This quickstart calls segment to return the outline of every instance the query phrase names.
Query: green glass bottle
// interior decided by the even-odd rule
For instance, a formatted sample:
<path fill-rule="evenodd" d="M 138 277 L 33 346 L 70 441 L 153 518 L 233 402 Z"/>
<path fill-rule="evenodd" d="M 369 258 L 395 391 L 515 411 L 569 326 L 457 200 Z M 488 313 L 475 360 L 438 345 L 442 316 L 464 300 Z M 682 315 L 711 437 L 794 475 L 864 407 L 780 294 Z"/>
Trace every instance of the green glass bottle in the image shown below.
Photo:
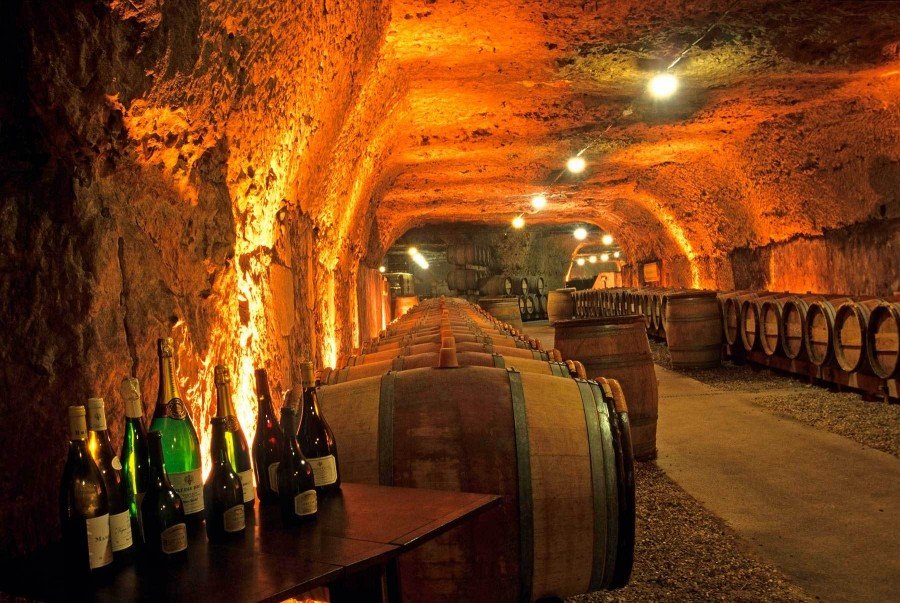
<path fill-rule="evenodd" d="M 278 494 L 283 522 L 288 526 L 315 519 L 318 511 L 318 502 L 312 468 L 303 456 L 295 435 L 297 428 L 297 411 L 287 400 L 281 415 L 281 425 L 284 436 L 282 455 L 277 470 Z"/>
<path fill-rule="evenodd" d="M 110 540 L 114 556 L 118 563 L 128 558 L 133 542 L 132 525 L 126 497 L 126 488 L 122 473 L 122 465 L 111 444 L 107 424 L 104 400 L 100 398 L 90 398 L 87 402 L 87 422 L 89 430 L 88 449 L 103 477 L 107 492 L 110 518 Z"/>
<path fill-rule="evenodd" d="M 148 446 L 150 454 L 150 478 L 147 491 L 142 501 L 141 512 L 145 542 L 145 552 L 149 557 L 160 559 L 182 560 L 187 557 L 188 539 L 184 506 L 180 497 L 169 481 L 165 465 L 162 434 L 157 431 L 150 431 L 148 435 Z"/>
<path fill-rule="evenodd" d="M 247 442 L 237 417 L 232 398 L 231 379 L 229 368 L 218 364 L 214 369 L 214 375 L 217 397 L 216 417 L 224 419 L 226 428 L 225 437 L 228 459 L 233 470 L 237 473 L 241 480 L 244 503 L 248 510 L 253 508 L 255 501 L 255 492 L 250 452 Z"/>
<path fill-rule="evenodd" d="M 273 407 L 266 369 L 256 369 L 255 373 L 258 404 L 258 415 L 255 436 L 253 442 L 253 462 L 257 486 L 257 493 L 262 504 L 273 504 L 279 501 L 278 494 L 277 472 L 282 452 L 284 435 L 281 430 Z"/>
<path fill-rule="evenodd" d="M 70 437 L 68 455 L 60 485 L 60 519 L 64 549 L 66 553 L 68 567 L 74 574 L 93 574 L 104 571 L 114 561 L 110 539 L 109 510 L 105 484 L 100 472 L 87 447 L 87 436 L 86 411 L 84 406 L 70 406 L 68 410 Z"/>
<path fill-rule="evenodd" d="M 192 531 L 197 529 L 203 521 L 204 511 L 202 469 L 199 442 L 196 432 L 175 380 L 174 357 L 174 341 L 170 338 L 158 339 L 158 353 L 160 378 L 158 395 L 151 430 L 161 432 L 163 455 L 169 481 L 182 500 L 187 525 Z"/>
<path fill-rule="evenodd" d="M 149 483 L 149 451 L 147 443 L 147 434 L 143 419 L 143 406 L 138 379 L 126 376 L 121 383 L 121 395 L 124 401 L 125 411 L 125 424 L 121 454 L 122 472 L 126 490 L 126 500 L 131 518 L 133 533 L 139 542 L 143 542 L 140 512 L 141 503 Z"/>
<path fill-rule="evenodd" d="M 211 445 L 212 468 L 204 486 L 204 496 L 206 512 L 206 530 L 210 540 L 220 540 L 241 535 L 245 529 L 245 511 L 243 486 L 240 477 L 234 471 L 228 457 L 228 437 L 229 433 L 226 419 L 222 417 L 214 417 L 211 422 L 212 426 Z"/>

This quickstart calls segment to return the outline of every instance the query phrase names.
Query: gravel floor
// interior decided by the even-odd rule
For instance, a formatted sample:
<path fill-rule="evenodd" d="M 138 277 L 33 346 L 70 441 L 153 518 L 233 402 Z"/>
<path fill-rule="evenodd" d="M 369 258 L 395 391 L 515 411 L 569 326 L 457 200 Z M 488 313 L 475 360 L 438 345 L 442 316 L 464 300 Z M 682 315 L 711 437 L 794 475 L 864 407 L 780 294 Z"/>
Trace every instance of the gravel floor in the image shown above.
<path fill-rule="evenodd" d="M 757 394 L 751 399 L 754 403 L 774 413 L 845 437 L 852 440 L 895 456 L 900 456 L 900 404 L 888 404 L 863 400 L 859 393 L 848 392 L 836 393 L 824 387 L 811 385 L 801 380 L 766 369 L 756 370 L 750 365 L 737 365 L 726 361 L 720 368 L 699 370 L 677 370 L 681 373 L 720 390 L 753 393 Z M 650 341 L 655 363 L 671 369 L 667 346 L 659 342 Z"/>
<path fill-rule="evenodd" d="M 724 523 L 683 490 L 653 463 L 640 463 L 636 468 L 637 491 L 637 526 L 636 559 L 631 582 L 626 588 L 612 592 L 598 592 L 569 599 L 570 603 L 674 601 L 682 602 L 705 601 L 777 602 L 782 601 L 814 601 L 811 597 L 789 582 L 779 570 L 749 553 L 744 542 Z"/>

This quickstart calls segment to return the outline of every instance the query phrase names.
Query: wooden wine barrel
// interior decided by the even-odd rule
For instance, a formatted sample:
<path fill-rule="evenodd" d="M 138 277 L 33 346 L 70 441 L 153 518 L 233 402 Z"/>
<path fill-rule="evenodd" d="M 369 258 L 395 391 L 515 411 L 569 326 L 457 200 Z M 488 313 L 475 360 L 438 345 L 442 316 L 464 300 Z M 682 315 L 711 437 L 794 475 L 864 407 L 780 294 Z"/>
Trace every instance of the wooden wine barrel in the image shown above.
<path fill-rule="evenodd" d="M 786 357 L 792 359 L 806 359 L 806 317 L 810 304 L 822 296 L 809 294 L 802 296 L 795 296 L 785 301 L 782 307 L 782 349 Z"/>
<path fill-rule="evenodd" d="M 479 279 L 479 273 L 474 270 L 458 268 L 452 268 L 447 275 L 447 283 L 449 288 L 459 291 L 477 290 Z"/>
<path fill-rule="evenodd" d="M 833 351 L 835 360 L 841 369 L 848 372 L 856 372 L 871 373 L 872 371 L 865 348 L 867 332 L 871 311 L 883 302 L 879 298 L 860 301 L 848 301 L 841 304 L 835 313 Z"/>
<path fill-rule="evenodd" d="M 527 296 L 523 295 L 519 295 L 517 298 L 517 304 L 519 309 L 521 320 L 526 321 L 530 319 L 530 314 L 529 316 L 526 300 Z"/>
<path fill-rule="evenodd" d="M 536 307 L 539 315 L 541 319 L 547 318 L 547 295 L 543 294 L 535 296 Z"/>
<path fill-rule="evenodd" d="M 526 295 L 532 292 L 530 288 L 530 283 L 527 276 L 519 278 L 519 288 L 522 295 Z"/>
<path fill-rule="evenodd" d="M 454 331 L 453 335 L 457 343 L 470 342 L 492 344 L 500 346 L 521 347 L 526 347 L 524 341 L 515 337 L 497 332 L 468 332 Z M 439 332 L 419 335 L 414 332 L 409 336 L 404 338 L 372 343 L 368 348 L 368 352 L 377 352 L 424 344 L 441 343 L 443 335 Z"/>
<path fill-rule="evenodd" d="M 480 247 L 472 243 L 450 245 L 447 250 L 447 258 L 449 263 L 457 265 L 480 264 L 480 260 L 484 258 Z"/>
<path fill-rule="evenodd" d="M 502 504 L 399 558 L 402 598 L 412 601 L 527 601 L 547 597 L 562 597 L 610 587 L 620 578 L 633 552 L 633 540 L 623 528 L 620 489 L 628 490 L 624 469 L 629 457 L 622 444 L 624 428 L 613 401 L 597 383 L 488 367 L 467 367 L 451 369 L 413 369 L 321 388 L 319 401 L 341 447 L 342 478 L 349 482 L 500 494 Z"/>
<path fill-rule="evenodd" d="M 784 296 L 784 293 L 764 292 L 760 292 L 755 294 L 748 294 L 740 303 L 740 342 L 745 351 L 751 351 L 760 347 L 760 307 L 763 300 Z M 735 300 L 743 296 L 738 296 Z"/>
<path fill-rule="evenodd" d="M 533 320 L 539 317 L 538 311 L 536 303 L 536 295 L 530 294 L 525 296 L 525 300 L 526 312 L 529 320 Z"/>
<path fill-rule="evenodd" d="M 750 291 L 736 291 L 720 295 L 719 298 L 721 305 L 723 324 L 723 333 L 725 342 L 730 346 L 734 347 L 739 345 L 741 340 L 740 332 L 741 326 L 740 306 L 744 299 L 752 298 L 756 296 L 756 292 Z"/>
<path fill-rule="evenodd" d="M 759 344 L 766 355 L 771 356 L 778 355 L 783 349 L 783 311 L 785 303 L 795 297 L 789 294 L 764 299 L 758 304 L 759 327 Z"/>
<path fill-rule="evenodd" d="M 583 362 L 589 378 L 603 377 L 616 379 L 621 385 L 628 401 L 635 458 L 641 460 L 652 460 L 656 455 L 656 428 L 658 413 L 658 387 L 644 321 L 641 316 L 629 316 L 561 321 L 555 324 L 555 347 L 566 358 Z"/>
<path fill-rule="evenodd" d="M 523 282 L 527 284 L 527 280 L 522 277 L 511 276 L 510 278 L 512 286 L 511 294 L 518 296 L 523 295 L 528 292 L 523 289 Z"/>
<path fill-rule="evenodd" d="M 393 317 L 396 318 L 401 317 L 419 302 L 418 296 L 399 296 L 394 299 L 394 303 L 393 307 L 394 311 Z"/>
<path fill-rule="evenodd" d="M 547 312 L 549 321 L 551 325 L 560 320 L 567 320 L 573 318 L 574 314 L 574 300 L 573 295 L 575 288 L 565 288 L 552 291 L 548 294 L 547 305 Z"/>
<path fill-rule="evenodd" d="M 499 320 L 510 325 L 518 329 L 523 328 L 517 297 L 483 297 L 478 300 L 478 305 Z"/>
<path fill-rule="evenodd" d="M 807 312 L 805 328 L 806 332 L 806 352 L 810 362 L 818 366 L 824 366 L 833 362 L 834 358 L 834 322 L 837 306 L 846 301 L 852 301 L 848 298 L 837 298 L 835 299 L 820 299 L 811 303 Z"/>
<path fill-rule="evenodd" d="M 900 302 L 889 301 L 872 308 L 866 333 L 866 349 L 870 366 L 875 374 L 884 379 L 888 379 L 900 376 Z"/>
<path fill-rule="evenodd" d="M 557 350 L 537 350 L 526 347 L 510 347 L 487 343 L 471 342 L 457 342 L 456 348 L 458 352 L 471 351 L 493 353 L 498 353 L 504 356 L 528 358 L 543 360 L 561 360 L 557 355 Z M 338 368 L 387 360 L 402 356 L 407 356 L 431 352 L 440 352 L 441 343 L 426 343 L 389 350 L 348 356 L 341 359 L 338 363 Z"/>
<path fill-rule="evenodd" d="M 673 366 L 679 368 L 710 368 L 720 365 L 722 333 L 718 302 L 714 291 L 686 291 L 668 294 L 666 308 L 666 340 Z"/>
<path fill-rule="evenodd" d="M 478 287 L 481 294 L 485 296 L 508 296 L 512 294 L 512 280 L 507 276 L 497 275 L 484 278 L 479 282 Z"/>
<path fill-rule="evenodd" d="M 545 294 L 547 290 L 544 278 L 541 276 L 527 276 L 522 278 L 523 284 L 522 286 L 523 292 L 530 294 Z"/>

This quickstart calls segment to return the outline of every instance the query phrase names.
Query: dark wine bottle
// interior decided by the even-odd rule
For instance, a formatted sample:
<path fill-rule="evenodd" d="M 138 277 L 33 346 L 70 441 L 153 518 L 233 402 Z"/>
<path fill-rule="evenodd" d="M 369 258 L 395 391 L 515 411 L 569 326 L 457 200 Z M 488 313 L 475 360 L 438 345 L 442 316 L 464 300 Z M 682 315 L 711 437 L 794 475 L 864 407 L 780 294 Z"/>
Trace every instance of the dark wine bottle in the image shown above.
<path fill-rule="evenodd" d="M 122 465 L 111 444 L 107 424 L 104 400 L 100 398 L 89 398 L 87 404 L 87 421 L 89 430 L 88 449 L 103 478 L 107 493 L 110 527 L 110 541 L 114 556 L 118 561 L 127 558 L 133 546 L 132 526 L 126 498 L 126 488 L 122 473 Z"/>
<path fill-rule="evenodd" d="M 257 369 L 255 372 L 258 409 L 257 425 L 252 448 L 254 469 L 257 486 L 257 494 L 262 504 L 270 504 L 278 502 L 278 494 L 277 471 L 282 452 L 283 433 L 277 421 L 272 403 L 266 369 Z"/>
<path fill-rule="evenodd" d="M 143 540 L 140 513 L 141 503 L 149 483 L 149 452 L 147 442 L 147 434 L 143 419 L 143 405 L 138 380 L 132 377 L 125 377 L 121 385 L 121 393 L 125 407 L 125 424 L 121 454 L 122 472 L 125 485 L 125 494 L 131 520 L 134 537 L 140 544 Z"/>
<path fill-rule="evenodd" d="M 237 473 L 242 483 L 242 494 L 244 503 L 248 509 L 252 509 L 255 503 L 255 492 L 249 447 L 237 417 L 232 398 L 230 369 L 218 364 L 214 369 L 214 374 L 217 396 L 216 417 L 224 418 L 226 427 L 225 438 L 228 459 L 233 471 Z"/>
<path fill-rule="evenodd" d="M 151 429 L 160 432 L 166 469 L 169 481 L 181 498 L 184 508 L 187 524 L 192 530 L 198 528 L 203 518 L 203 483 L 199 441 L 193 424 L 177 385 L 175 377 L 174 358 L 174 341 L 170 338 L 158 339 L 158 354 L 160 378 L 158 396 Z"/>
<path fill-rule="evenodd" d="M 86 440 L 88 436 L 85 406 L 70 406 L 68 410 L 70 441 L 67 459 L 62 477 L 60 491 L 60 517 L 64 550 L 68 558 L 68 565 L 77 573 L 91 573 L 103 572 L 113 561 L 112 548 L 110 538 L 109 509 L 105 484 L 99 469 L 88 451 Z"/>
<path fill-rule="evenodd" d="M 302 409 L 298 439 L 303 454 L 313 469 L 317 491 L 321 493 L 333 492 L 340 489 L 340 481 L 338 453 L 333 433 L 319 407 L 317 389 L 312 362 L 302 362 L 301 373 L 303 386 Z"/>
<path fill-rule="evenodd" d="M 286 403 L 282 410 L 281 421 L 282 430 L 285 435 L 282 455 L 277 469 L 278 493 L 282 517 L 286 525 L 291 525 L 314 519 L 317 513 L 317 496 L 312 468 L 303 456 L 295 435 L 297 428 L 297 411 Z"/>
<path fill-rule="evenodd" d="M 141 507 L 141 513 L 146 549 L 151 555 L 166 558 L 178 558 L 185 557 L 188 544 L 187 535 L 186 516 L 182 499 L 172 485 L 167 474 L 163 451 L 163 438 L 161 432 L 153 430 L 148 433 L 148 444 L 150 455 L 150 478 L 147 491 L 144 496 Z"/>
<path fill-rule="evenodd" d="M 240 477 L 234 471 L 228 457 L 228 430 L 227 419 L 215 416 L 212 420 L 211 448 L 212 469 L 204 485 L 204 498 L 206 513 L 206 529 L 209 540 L 221 540 L 229 536 L 243 534 L 245 527 L 244 491 Z"/>

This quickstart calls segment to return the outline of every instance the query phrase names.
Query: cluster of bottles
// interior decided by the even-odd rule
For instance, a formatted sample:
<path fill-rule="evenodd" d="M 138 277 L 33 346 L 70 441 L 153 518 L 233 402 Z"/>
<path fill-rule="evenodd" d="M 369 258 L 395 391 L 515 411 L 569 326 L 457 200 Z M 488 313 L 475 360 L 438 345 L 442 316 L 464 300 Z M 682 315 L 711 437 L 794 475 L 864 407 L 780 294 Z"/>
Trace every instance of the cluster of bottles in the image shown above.
<path fill-rule="evenodd" d="M 312 362 L 301 363 L 302 388 L 287 392 L 279 423 L 276 419 L 266 370 L 255 370 L 259 420 L 252 448 L 248 446 L 233 405 L 229 370 L 221 365 L 214 368 L 217 401 L 210 446 L 212 470 L 203 482 L 199 441 L 175 379 L 173 339 L 159 339 L 157 345 L 160 381 L 156 406 L 149 432 L 145 428 L 138 380 L 128 377 L 123 380 L 121 392 L 125 405 L 125 426 L 120 458 L 110 443 L 103 398 L 90 398 L 86 406 L 69 406 L 70 446 L 61 484 L 60 509 L 64 545 L 75 567 L 91 572 L 103 570 L 138 547 L 149 556 L 168 558 L 185 556 L 188 546 L 188 532 L 197 530 L 205 520 L 209 540 L 219 540 L 244 534 L 247 510 L 252 511 L 257 495 L 262 504 L 279 504 L 285 524 L 291 525 L 315 518 L 318 511 L 318 495 L 340 489 L 337 449 L 332 432 L 319 409 Z"/>

